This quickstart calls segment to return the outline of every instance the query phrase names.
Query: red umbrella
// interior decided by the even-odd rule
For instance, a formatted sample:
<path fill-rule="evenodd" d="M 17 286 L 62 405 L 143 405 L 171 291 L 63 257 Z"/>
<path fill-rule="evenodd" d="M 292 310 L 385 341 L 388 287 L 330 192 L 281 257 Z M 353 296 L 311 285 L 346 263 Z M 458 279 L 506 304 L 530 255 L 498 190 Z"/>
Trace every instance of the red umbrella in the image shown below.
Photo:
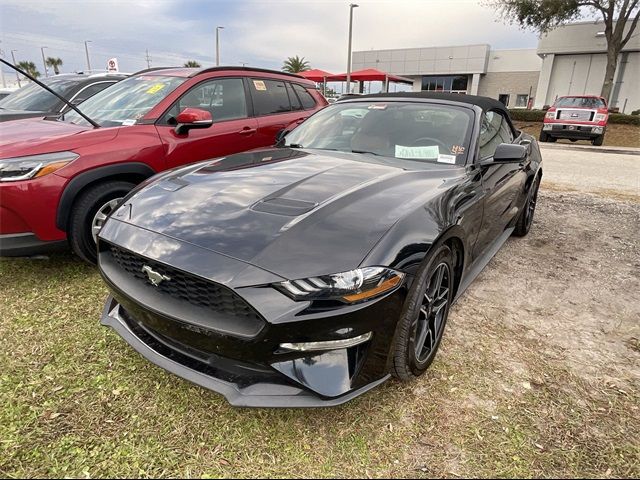
<path fill-rule="evenodd" d="M 388 86 L 388 81 L 399 83 L 413 84 L 413 80 L 403 77 L 395 75 L 375 69 L 370 68 L 351 72 L 350 78 L 352 82 L 359 81 L 379 81 L 384 82 Z M 347 73 L 327 77 L 327 81 L 346 81 L 347 77 Z"/>

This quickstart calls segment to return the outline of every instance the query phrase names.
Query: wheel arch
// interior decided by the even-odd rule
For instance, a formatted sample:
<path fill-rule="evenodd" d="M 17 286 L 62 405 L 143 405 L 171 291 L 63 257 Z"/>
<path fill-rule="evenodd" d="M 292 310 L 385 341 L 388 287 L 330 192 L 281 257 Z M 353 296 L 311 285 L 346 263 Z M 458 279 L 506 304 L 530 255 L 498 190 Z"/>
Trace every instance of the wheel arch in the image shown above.
<path fill-rule="evenodd" d="M 89 170 L 77 175 L 68 182 L 63 191 L 59 201 L 56 216 L 56 227 L 61 230 L 67 232 L 71 210 L 76 199 L 86 190 L 106 181 L 126 181 L 137 184 L 157 173 L 146 164 L 137 162 L 130 162 L 118 164 L 110 165 Z"/>

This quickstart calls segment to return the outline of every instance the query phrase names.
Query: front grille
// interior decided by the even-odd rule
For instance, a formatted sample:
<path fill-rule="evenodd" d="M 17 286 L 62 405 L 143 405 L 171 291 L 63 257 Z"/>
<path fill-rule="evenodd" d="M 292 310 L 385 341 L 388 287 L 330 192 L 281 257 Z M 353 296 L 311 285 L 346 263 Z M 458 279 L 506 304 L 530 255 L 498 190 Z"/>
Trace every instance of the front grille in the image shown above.
<path fill-rule="evenodd" d="M 153 288 L 174 298 L 188 302 L 193 305 L 206 308 L 219 313 L 231 316 L 254 320 L 261 322 L 259 315 L 239 296 L 229 288 L 223 286 L 158 262 L 146 258 L 110 244 L 109 249 L 114 260 L 122 269 L 139 281 L 152 285 L 147 276 L 142 270 L 145 265 L 171 279 L 162 282 Z"/>
<path fill-rule="evenodd" d="M 582 109 L 562 109 L 558 111 L 557 119 L 563 120 L 586 121 L 592 121 L 595 113 L 595 111 Z"/>

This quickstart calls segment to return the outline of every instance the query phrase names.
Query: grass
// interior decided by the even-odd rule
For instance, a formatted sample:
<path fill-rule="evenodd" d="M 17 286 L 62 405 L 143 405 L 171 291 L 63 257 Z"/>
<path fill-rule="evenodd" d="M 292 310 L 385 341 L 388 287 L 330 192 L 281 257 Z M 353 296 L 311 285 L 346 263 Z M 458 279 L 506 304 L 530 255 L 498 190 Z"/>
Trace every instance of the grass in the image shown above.
<path fill-rule="evenodd" d="M 427 375 L 410 384 L 391 382 L 339 408 L 312 410 L 233 409 L 219 396 L 174 377 L 141 358 L 116 335 L 97 323 L 106 292 L 96 270 L 62 253 L 47 260 L 0 260 L 0 362 L 0 474 L 4 477 L 280 477 L 389 477 L 476 476 L 482 477 L 639 476 L 640 401 L 636 394 L 596 380 L 585 383 L 541 351 L 539 341 L 498 321 L 488 322 L 487 318 L 499 318 L 501 312 L 488 310 L 480 316 L 473 313 L 473 298 L 464 298 L 453 310 L 441 352 Z"/>
<path fill-rule="evenodd" d="M 623 124 L 608 124 L 603 145 L 608 146 L 631 147 L 640 148 L 640 126 Z M 539 122 L 515 121 L 514 123 L 517 128 L 538 138 L 543 124 Z M 585 140 L 581 140 L 575 143 L 577 145 L 590 145 L 591 143 Z M 559 139 L 557 143 L 573 143 L 568 139 Z"/>

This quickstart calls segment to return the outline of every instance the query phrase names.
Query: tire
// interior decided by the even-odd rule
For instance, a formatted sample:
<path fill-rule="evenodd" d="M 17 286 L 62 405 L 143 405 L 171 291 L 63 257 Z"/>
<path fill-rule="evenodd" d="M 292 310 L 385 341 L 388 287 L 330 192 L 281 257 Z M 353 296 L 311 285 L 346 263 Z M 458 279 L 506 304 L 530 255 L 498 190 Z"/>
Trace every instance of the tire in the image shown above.
<path fill-rule="evenodd" d="M 92 187 L 80 194 L 73 205 L 69 220 L 68 239 L 72 249 L 80 258 L 94 265 L 97 261 L 96 244 L 92 232 L 92 225 L 97 213 L 110 203 L 125 196 L 130 190 L 134 188 L 135 184 L 122 181 L 109 181 Z"/>
<path fill-rule="evenodd" d="M 604 134 L 603 134 L 596 137 L 591 141 L 592 145 L 597 146 L 602 146 L 603 144 L 604 138 Z"/>
<path fill-rule="evenodd" d="M 420 269 L 407 296 L 400 319 L 398 323 L 392 344 L 390 372 L 393 376 L 403 381 L 409 381 L 423 374 L 428 368 L 434 359 L 444 332 L 452 298 L 454 281 L 453 254 L 448 246 L 442 245 L 431 254 Z M 434 290 L 437 285 L 433 283 L 440 271 L 444 271 L 441 287 L 437 289 L 434 302 Z M 419 352 L 417 352 L 422 330 L 427 332 Z M 430 296 L 432 301 L 428 301 Z"/>
<path fill-rule="evenodd" d="M 545 132 L 541 130 L 539 137 L 539 141 L 542 142 L 548 142 L 549 140 L 549 135 Z"/>
<path fill-rule="evenodd" d="M 512 235 L 520 237 L 526 236 L 529 233 L 534 217 L 540 181 L 540 177 L 536 177 L 530 189 L 524 208 L 521 212 Z"/>
<path fill-rule="evenodd" d="M 548 139 L 547 141 L 551 143 L 555 143 L 557 140 L 557 138 L 552 136 L 549 136 L 548 134 Z"/>

